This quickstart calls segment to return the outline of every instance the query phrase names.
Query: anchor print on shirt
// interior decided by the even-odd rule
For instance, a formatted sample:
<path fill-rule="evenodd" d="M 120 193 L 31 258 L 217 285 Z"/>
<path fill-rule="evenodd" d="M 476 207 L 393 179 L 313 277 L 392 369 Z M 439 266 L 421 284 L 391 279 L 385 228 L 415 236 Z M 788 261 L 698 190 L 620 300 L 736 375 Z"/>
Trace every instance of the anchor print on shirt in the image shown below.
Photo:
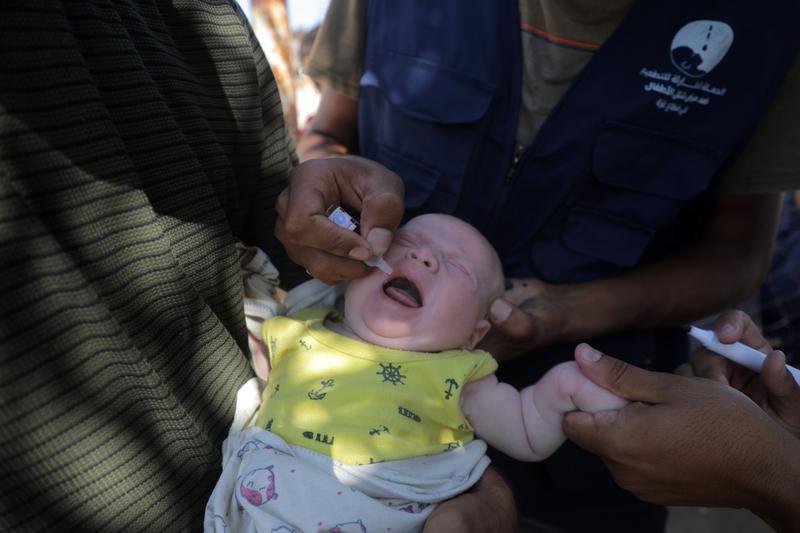
<path fill-rule="evenodd" d="M 453 390 L 458 390 L 459 386 L 458 382 L 452 378 L 448 378 L 443 382 L 449 387 L 444 392 L 444 399 L 449 400 L 453 395 Z"/>
<path fill-rule="evenodd" d="M 319 389 L 315 390 L 313 389 L 307 393 L 308 398 L 312 400 L 323 400 L 326 396 L 328 392 L 322 392 L 327 389 L 335 387 L 335 379 L 328 379 L 320 382 L 321 386 Z"/>
<path fill-rule="evenodd" d="M 389 428 L 384 425 L 379 426 L 381 427 L 371 429 L 369 432 L 369 435 L 374 436 L 378 436 L 382 434 L 383 433 L 390 433 Z"/>
<path fill-rule="evenodd" d="M 274 390 L 271 393 L 269 397 L 271 399 L 275 397 L 280 391 L 280 383 L 276 383 L 275 386 Z"/>

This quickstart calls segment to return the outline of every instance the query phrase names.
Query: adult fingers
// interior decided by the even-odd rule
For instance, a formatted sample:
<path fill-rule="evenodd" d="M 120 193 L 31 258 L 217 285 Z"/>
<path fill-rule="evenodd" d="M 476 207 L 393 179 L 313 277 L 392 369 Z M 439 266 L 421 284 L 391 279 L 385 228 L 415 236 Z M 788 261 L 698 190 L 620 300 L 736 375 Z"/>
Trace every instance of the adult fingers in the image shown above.
<path fill-rule="evenodd" d="M 722 313 L 715 323 L 714 330 L 721 342 L 728 344 L 736 342 L 740 342 L 757 349 L 766 354 L 772 350 L 762 335 L 759 329 L 747 314 L 739 310 L 733 310 Z M 696 375 L 728 385 L 738 385 L 746 382 L 752 377 L 753 373 L 721 356 L 701 347 L 693 354 L 692 365 Z"/>
<path fill-rule="evenodd" d="M 544 283 L 537 279 L 533 278 L 506 278 L 506 285 L 503 297 L 505 300 L 515 305 L 519 306 L 526 302 L 536 298 L 541 298 L 543 295 Z"/>
<path fill-rule="evenodd" d="M 403 210 L 402 202 L 403 190 L 402 181 L 397 175 L 378 164 L 359 157 L 342 157 L 306 161 L 293 169 L 288 186 L 279 196 L 276 206 L 279 216 L 275 226 L 275 234 L 284 245 L 291 259 L 307 269 L 310 274 L 328 283 L 359 277 L 368 271 L 361 262 L 374 253 L 382 253 L 388 248 L 393 231 L 401 219 Z M 327 218 L 326 212 L 331 205 L 341 205 L 353 215 L 362 214 L 362 234 L 341 228 Z"/>
<path fill-rule="evenodd" d="M 330 285 L 345 280 L 355 279 L 368 273 L 368 268 L 363 262 L 341 258 L 323 251 L 311 248 L 294 248 L 290 250 L 286 248 L 291 259 L 305 268 L 310 275 Z"/>
<path fill-rule="evenodd" d="M 784 426 L 800 438 L 800 386 L 786 366 L 786 355 L 780 351 L 774 351 L 767 356 L 761 371 L 763 383 L 768 392 L 768 402 L 771 409 L 781 420 Z"/>
<path fill-rule="evenodd" d="M 306 164 L 313 168 L 299 172 L 301 178 L 291 180 L 290 185 L 280 194 L 276 203 L 276 209 L 279 215 L 275 227 L 275 233 L 279 240 L 286 246 L 314 248 L 342 257 L 348 257 L 351 250 L 358 248 L 369 248 L 367 241 L 357 233 L 339 227 L 327 218 L 326 211 L 330 205 L 339 204 L 341 200 L 338 195 L 336 186 L 329 183 L 325 175 L 315 177 L 313 173 L 318 170 L 317 162 L 326 160 L 311 160 L 296 168 L 295 172 Z M 309 178 L 303 176 L 311 173 Z"/>
<path fill-rule="evenodd" d="M 677 375 L 685 377 L 693 377 L 696 375 L 692 367 L 689 363 L 683 363 L 676 368 L 674 372 Z"/>
<path fill-rule="evenodd" d="M 365 196 L 361 213 L 361 234 L 366 238 L 370 245 L 372 254 L 381 255 L 386 252 L 391 242 L 393 234 L 402 219 L 404 210 L 402 191 L 400 194 L 394 193 L 378 192 L 380 193 L 371 193 Z"/>
<path fill-rule="evenodd" d="M 613 454 L 617 445 L 616 440 L 619 433 L 618 429 L 621 419 L 621 411 L 612 410 L 610 411 L 603 411 L 593 414 L 580 411 L 574 411 L 566 414 L 562 426 L 564 432 L 567 438 L 588 451 L 603 458 L 607 458 Z"/>
<path fill-rule="evenodd" d="M 336 159 L 334 171 L 344 204 L 353 207 L 360 213 L 361 235 L 366 238 L 370 245 L 372 254 L 382 255 L 390 245 L 392 235 L 402 220 L 404 209 L 404 187 L 402 179 L 397 174 L 376 162 L 357 156 L 349 155 Z"/>
<path fill-rule="evenodd" d="M 704 348 L 699 348 L 692 356 L 691 366 L 696 376 L 720 382 L 727 385 L 730 384 L 731 376 L 734 369 L 734 364 L 725 358 Z"/>
<path fill-rule="evenodd" d="M 786 366 L 786 355 L 780 350 L 769 353 L 762 368 L 762 380 L 773 397 L 780 398 L 800 397 L 800 387 Z"/>
<path fill-rule="evenodd" d="M 727 344 L 733 343 L 738 341 L 748 345 L 766 354 L 772 351 L 768 343 L 762 335 L 758 327 L 748 315 L 740 310 L 733 310 L 722 313 L 715 323 L 714 329 L 720 341 Z"/>
<path fill-rule="evenodd" d="M 370 244 L 364 237 L 374 228 L 383 228 L 386 232 L 377 232 L 376 246 L 387 248 L 390 236 L 402 219 L 404 190 L 401 177 L 376 162 L 355 156 L 308 160 L 294 168 L 290 177 L 289 185 L 279 196 L 276 208 L 280 216 L 281 240 L 287 239 L 291 244 L 321 249 L 346 258 L 355 247 L 370 250 Z M 326 210 L 332 205 L 339 205 L 356 217 L 361 216 L 362 234 L 348 231 L 340 228 L 327 219 Z"/>
<path fill-rule="evenodd" d="M 290 246 L 308 248 L 323 251 L 334 256 L 356 260 L 365 260 L 369 255 L 369 245 L 366 240 L 357 234 L 346 230 L 337 226 L 327 219 L 324 214 L 310 214 L 302 220 L 296 216 L 291 216 L 286 219 L 279 217 L 275 226 L 275 235 L 287 248 Z M 360 254 L 356 250 L 366 250 Z"/>
<path fill-rule="evenodd" d="M 304 245 L 289 237 L 280 218 L 276 221 L 275 234 L 284 246 L 290 259 L 297 264 L 303 266 L 309 274 L 320 279 L 328 284 L 335 283 L 344 279 L 351 279 L 362 276 L 366 273 L 367 269 L 363 262 L 358 260 L 340 257 L 326 250 Z M 337 235 L 333 234 L 332 239 L 336 239 Z"/>
<path fill-rule="evenodd" d="M 676 384 L 675 380 L 681 378 L 673 375 L 648 371 L 603 354 L 589 345 L 582 343 L 575 348 L 575 359 L 581 371 L 585 376 L 598 385 L 628 400 L 652 403 L 659 403 L 665 400 L 671 386 Z"/>
<path fill-rule="evenodd" d="M 498 298 L 491 304 L 489 316 L 493 326 L 506 336 L 517 339 L 522 339 L 531 337 L 535 334 L 536 328 L 536 319 L 530 314 L 503 298 Z"/>

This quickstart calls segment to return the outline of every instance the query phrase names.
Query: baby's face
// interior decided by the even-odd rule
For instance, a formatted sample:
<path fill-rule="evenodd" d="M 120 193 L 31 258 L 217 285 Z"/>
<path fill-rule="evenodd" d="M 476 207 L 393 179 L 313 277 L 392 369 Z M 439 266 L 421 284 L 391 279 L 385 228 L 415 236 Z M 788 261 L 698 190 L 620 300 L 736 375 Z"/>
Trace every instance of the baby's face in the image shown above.
<path fill-rule="evenodd" d="M 345 315 L 347 324 L 363 341 L 390 348 L 417 351 L 438 351 L 457 348 L 472 349 L 490 328 L 485 316 L 490 300 L 502 294 L 502 270 L 494 250 L 479 232 L 461 220 L 445 215 L 431 215 L 418 216 L 398 230 L 384 258 L 393 268 L 393 273 L 388 276 L 376 269 L 366 276 L 349 282 L 345 299 Z"/>

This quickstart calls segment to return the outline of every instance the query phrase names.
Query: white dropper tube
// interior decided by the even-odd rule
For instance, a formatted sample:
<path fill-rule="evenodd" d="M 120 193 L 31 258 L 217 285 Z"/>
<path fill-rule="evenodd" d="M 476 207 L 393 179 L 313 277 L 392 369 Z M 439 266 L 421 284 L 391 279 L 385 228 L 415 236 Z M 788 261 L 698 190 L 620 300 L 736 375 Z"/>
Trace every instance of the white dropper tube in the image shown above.
<path fill-rule="evenodd" d="M 749 369 L 760 373 L 766 358 L 765 354 L 753 348 L 739 342 L 728 344 L 722 343 L 718 338 L 715 332 L 691 326 L 689 329 L 688 334 L 700 342 L 704 347 L 737 363 Z M 787 368 L 794 378 L 797 383 L 800 384 L 800 370 L 790 365 L 786 364 Z"/>
<path fill-rule="evenodd" d="M 349 231 L 358 231 L 359 223 L 350 215 L 339 206 L 334 204 L 329 207 L 326 212 L 327 218 L 333 222 L 338 226 Z M 376 267 L 389 276 L 393 271 L 390 265 L 384 260 L 382 256 L 374 255 L 363 262 L 368 266 Z"/>
<path fill-rule="evenodd" d="M 390 275 L 393 271 L 390 265 L 384 260 L 382 256 L 374 255 L 364 261 L 365 264 L 372 267 L 376 267 L 385 273 L 385 274 Z"/>

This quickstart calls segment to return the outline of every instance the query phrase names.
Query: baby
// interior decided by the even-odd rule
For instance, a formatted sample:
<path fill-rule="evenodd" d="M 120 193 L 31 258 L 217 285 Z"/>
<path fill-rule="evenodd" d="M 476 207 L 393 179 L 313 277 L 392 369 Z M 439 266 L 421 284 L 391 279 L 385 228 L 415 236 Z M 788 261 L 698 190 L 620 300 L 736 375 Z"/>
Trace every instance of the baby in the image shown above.
<path fill-rule="evenodd" d="M 551 455 L 566 439 L 561 429 L 563 414 L 577 409 L 592 412 L 619 408 L 627 402 L 588 381 L 571 361 L 552 368 L 540 381 L 520 391 L 497 380 L 494 373 L 498 365 L 489 353 L 474 349 L 491 327 L 486 317 L 490 303 L 504 291 L 501 263 L 489 242 L 470 225 L 454 217 L 430 214 L 414 218 L 399 230 L 384 258 L 394 270 L 389 276 L 376 269 L 368 275 L 347 284 L 344 317 L 325 309 L 306 310 L 292 318 L 277 317 L 264 323 L 263 339 L 268 351 L 269 378 L 254 425 L 228 440 L 223 474 L 207 507 L 206 528 L 270 531 L 419 531 L 436 503 L 468 489 L 480 477 L 488 463 L 484 441 L 518 460 L 539 461 Z"/>

